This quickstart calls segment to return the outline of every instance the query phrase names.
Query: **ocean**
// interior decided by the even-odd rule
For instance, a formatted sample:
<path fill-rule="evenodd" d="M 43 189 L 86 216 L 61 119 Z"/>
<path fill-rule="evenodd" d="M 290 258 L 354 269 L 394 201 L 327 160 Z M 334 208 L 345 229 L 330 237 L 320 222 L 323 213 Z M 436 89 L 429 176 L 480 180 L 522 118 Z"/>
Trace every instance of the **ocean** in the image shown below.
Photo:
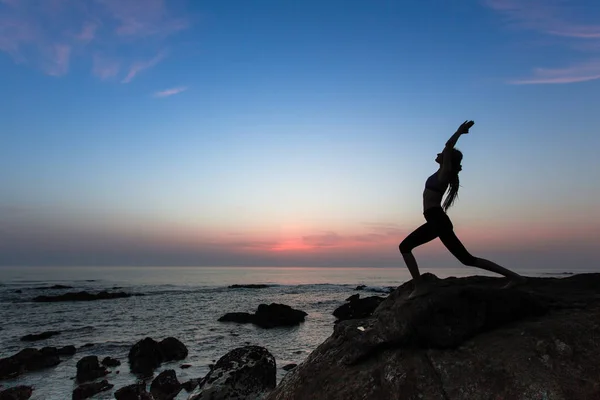
<path fill-rule="evenodd" d="M 379 268 L 171 267 L 20 267 L 0 267 L 0 358 L 10 356 L 27 347 L 63 346 L 74 345 L 78 352 L 55 367 L 35 372 L 28 372 L 14 379 L 1 381 L 2 389 L 18 385 L 31 385 L 34 389 L 31 400 L 70 399 L 75 386 L 76 362 L 86 355 L 97 355 L 100 359 L 109 356 L 120 360 L 122 364 L 105 377 L 114 385 L 113 390 L 96 395 L 93 399 L 113 399 L 117 389 L 136 382 L 136 377 L 129 372 L 127 357 L 130 348 L 141 339 L 150 337 L 158 341 L 170 336 L 177 338 L 187 346 L 189 353 L 186 360 L 165 363 L 155 371 L 155 376 L 165 369 L 174 369 L 180 382 L 202 377 L 209 371 L 209 365 L 234 348 L 250 344 L 266 347 L 276 358 L 278 382 L 287 373 L 281 368 L 288 363 L 300 363 L 332 333 L 335 319 L 331 313 L 352 294 L 360 293 L 362 297 L 386 294 L 387 288 L 398 286 L 411 278 L 405 268 Z M 308 313 L 305 322 L 296 327 L 288 328 L 263 329 L 251 325 L 217 322 L 218 318 L 228 312 L 254 312 L 259 304 L 272 302 L 285 304 Z M 104 290 L 143 294 L 143 296 L 86 302 L 37 303 L 31 301 L 34 297 L 83 290 L 94 292 Z M 465 267 L 456 269 L 450 268 L 427 269 L 439 277 L 493 274 Z M 59 335 L 36 342 L 21 342 L 20 337 L 44 331 L 60 331 Z M 229 289 L 232 284 L 268 284 L 264 289 Z M 556 275 L 553 271 L 521 271 L 530 276 Z M 72 289 L 44 289 L 56 284 L 72 286 Z M 182 390 L 177 399 L 187 399 L 188 393 Z M 362 291 L 356 290 L 357 285 L 367 285 Z M 179 368 L 183 364 L 191 364 L 189 369 Z"/>

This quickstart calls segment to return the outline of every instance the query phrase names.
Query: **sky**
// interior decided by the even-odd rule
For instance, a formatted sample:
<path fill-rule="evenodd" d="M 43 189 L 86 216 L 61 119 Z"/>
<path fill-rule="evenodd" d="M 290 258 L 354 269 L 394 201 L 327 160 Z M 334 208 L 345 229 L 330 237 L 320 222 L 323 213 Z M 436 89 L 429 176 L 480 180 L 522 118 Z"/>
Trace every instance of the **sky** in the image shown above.
<path fill-rule="evenodd" d="M 397 244 L 423 222 L 422 193 L 426 178 L 438 168 L 434 158 L 461 122 L 471 118 L 476 124 L 456 145 L 464 153 L 459 199 L 449 213 L 458 236 L 474 255 L 491 259 L 510 269 L 541 268 L 575 269 L 600 267 L 600 207 L 600 134 L 600 3 L 596 0 L 471 0 L 459 1 L 331 0 L 325 1 L 239 0 L 0 0 L 0 265 L 144 266 L 404 266 Z M 460 265 L 436 240 L 414 251 L 423 268 Z"/>

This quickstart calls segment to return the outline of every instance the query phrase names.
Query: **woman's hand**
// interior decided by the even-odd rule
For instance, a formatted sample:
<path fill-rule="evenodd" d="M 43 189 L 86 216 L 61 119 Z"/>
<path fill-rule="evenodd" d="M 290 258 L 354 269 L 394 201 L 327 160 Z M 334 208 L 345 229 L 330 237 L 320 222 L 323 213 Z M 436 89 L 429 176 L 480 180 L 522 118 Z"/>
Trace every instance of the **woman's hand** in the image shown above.
<path fill-rule="evenodd" d="M 459 126 L 457 133 L 463 134 L 467 134 L 469 133 L 469 129 L 474 125 L 474 121 L 470 120 L 468 120 Z"/>

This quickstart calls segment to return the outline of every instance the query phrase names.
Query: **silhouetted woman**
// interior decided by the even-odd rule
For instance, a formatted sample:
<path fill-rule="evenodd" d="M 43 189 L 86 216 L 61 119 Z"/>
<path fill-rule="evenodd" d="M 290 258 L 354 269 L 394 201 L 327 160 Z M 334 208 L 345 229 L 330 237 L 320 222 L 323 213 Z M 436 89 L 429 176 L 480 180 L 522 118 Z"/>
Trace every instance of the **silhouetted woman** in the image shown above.
<path fill-rule="evenodd" d="M 465 265 L 479 268 L 500 274 L 511 279 L 507 286 L 513 286 L 518 283 L 522 283 L 527 279 L 488 260 L 475 257 L 470 254 L 455 234 L 452 223 L 446 213 L 448 209 L 454 202 L 457 196 L 459 187 L 459 173 L 462 169 L 461 164 L 463 156 L 460 151 L 454 148 L 459 137 L 463 134 L 467 134 L 475 122 L 466 120 L 451 137 L 447 142 L 443 151 L 437 155 L 436 162 L 440 164 L 440 169 L 427 179 L 423 195 L 424 215 L 426 222 L 406 237 L 399 246 L 400 251 L 415 283 L 415 289 L 408 298 L 416 297 L 428 293 L 428 288 L 419 280 L 420 274 L 416 260 L 412 253 L 413 249 L 438 237 L 449 251 L 460 261 Z M 443 196 L 447 192 L 446 197 L 442 205 Z"/>

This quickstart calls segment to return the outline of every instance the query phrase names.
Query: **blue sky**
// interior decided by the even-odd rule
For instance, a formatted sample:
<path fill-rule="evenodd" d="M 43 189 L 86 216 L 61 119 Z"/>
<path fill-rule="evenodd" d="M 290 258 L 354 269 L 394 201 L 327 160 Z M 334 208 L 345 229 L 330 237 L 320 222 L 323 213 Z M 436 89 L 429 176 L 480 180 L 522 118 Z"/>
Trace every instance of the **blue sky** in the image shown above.
<path fill-rule="evenodd" d="M 0 159 L 0 265 L 357 265 L 362 266 L 403 265 L 396 245 L 423 221 L 421 195 L 425 179 L 436 169 L 435 156 L 462 120 L 475 119 L 475 127 L 457 145 L 464 153 L 460 198 L 450 213 L 458 234 L 474 254 L 492 258 L 508 267 L 588 267 L 598 265 L 597 241 L 600 234 L 598 131 L 600 124 L 600 6 L 593 1 L 474 0 L 461 2 L 339 1 L 282 1 L 48 0 L 0 0 L 0 73 L 3 77 Z M 425 265 L 457 265 L 436 242 L 415 251 Z"/>

